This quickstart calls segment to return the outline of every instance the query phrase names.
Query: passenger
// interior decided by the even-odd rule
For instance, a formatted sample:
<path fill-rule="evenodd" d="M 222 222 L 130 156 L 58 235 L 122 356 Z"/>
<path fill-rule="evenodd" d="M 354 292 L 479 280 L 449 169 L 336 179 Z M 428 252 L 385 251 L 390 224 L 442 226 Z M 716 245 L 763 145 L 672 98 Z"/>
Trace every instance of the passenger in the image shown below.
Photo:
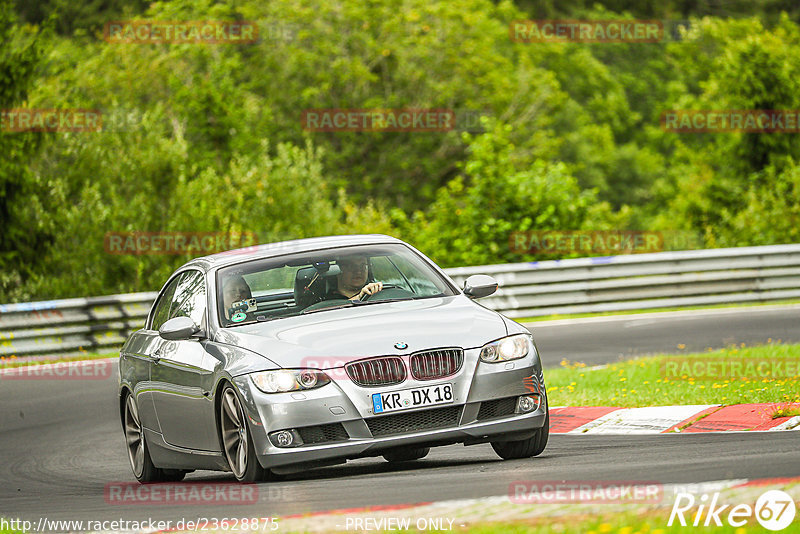
<path fill-rule="evenodd" d="M 225 315 L 227 319 L 230 319 L 230 311 L 233 304 L 240 301 L 252 298 L 252 293 L 250 288 L 242 276 L 234 276 L 227 279 L 223 284 L 223 299 Z"/>

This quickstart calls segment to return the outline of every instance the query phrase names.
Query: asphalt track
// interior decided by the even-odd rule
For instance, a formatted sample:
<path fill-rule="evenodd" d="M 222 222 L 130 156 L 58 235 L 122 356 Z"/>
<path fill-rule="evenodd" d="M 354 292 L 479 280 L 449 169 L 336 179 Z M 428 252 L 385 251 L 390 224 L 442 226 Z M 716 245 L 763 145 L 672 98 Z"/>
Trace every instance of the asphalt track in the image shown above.
<path fill-rule="evenodd" d="M 562 359 L 596 365 L 648 354 L 702 352 L 709 348 L 718 349 L 734 344 L 758 345 L 770 342 L 800 343 L 800 305 L 701 310 L 589 318 L 526 324 L 533 334 L 546 367 L 556 367 Z"/>
<path fill-rule="evenodd" d="M 258 502 L 251 504 L 179 505 L 118 505 L 105 503 L 104 490 L 108 484 L 133 481 L 127 461 L 115 404 L 116 372 L 107 380 L 0 381 L 0 517 L 28 519 L 106 520 L 151 518 L 176 521 L 181 519 L 276 516 L 348 508 L 506 495 L 511 482 L 523 480 L 621 480 L 687 484 L 726 479 L 800 476 L 800 432 L 630 436 L 592 436 L 552 435 L 545 454 L 535 459 L 502 462 L 488 445 L 441 447 L 414 465 L 393 466 L 378 458 L 353 461 L 346 465 L 312 470 L 258 486 Z M 753 309 L 738 314 L 694 315 L 690 320 L 637 318 L 556 326 L 541 325 L 532 327 L 545 361 L 552 367 L 563 357 L 596 364 L 650 352 L 674 351 L 677 342 L 692 350 L 743 342 L 751 344 L 768 340 L 800 341 L 797 308 L 775 311 Z M 231 475 L 202 471 L 189 474 L 187 481 L 232 482 Z"/>

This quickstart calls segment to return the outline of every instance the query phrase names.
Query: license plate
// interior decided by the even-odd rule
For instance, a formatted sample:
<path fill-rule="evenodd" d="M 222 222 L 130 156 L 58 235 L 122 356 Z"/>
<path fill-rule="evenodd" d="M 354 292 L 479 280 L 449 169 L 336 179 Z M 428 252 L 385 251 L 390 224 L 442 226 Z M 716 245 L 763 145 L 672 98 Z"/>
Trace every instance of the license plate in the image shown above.
<path fill-rule="evenodd" d="M 453 399 L 452 384 L 439 384 L 439 385 L 416 388 L 399 391 L 372 394 L 373 413 L 377 414 L 434 405 L 452 403 Z"/>

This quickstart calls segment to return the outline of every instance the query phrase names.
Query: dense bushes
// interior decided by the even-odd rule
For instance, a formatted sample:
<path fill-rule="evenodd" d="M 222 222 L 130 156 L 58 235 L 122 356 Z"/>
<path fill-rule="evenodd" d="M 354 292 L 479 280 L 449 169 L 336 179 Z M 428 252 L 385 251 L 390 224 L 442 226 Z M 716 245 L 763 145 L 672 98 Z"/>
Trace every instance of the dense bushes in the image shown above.
<path fill-rule="evenodd" d="M 684 230 L 701 234 L 709 247 L 797 241 L 800 145 L 795 134 L 675 134 L 659 127 L 660 112 L 671 109 L 799 109 L 800 28 L 789 17 L 741 18 L 693 19 L 690 31 L 679 40 L 645 44 L 523 44 L 509 40 L 508 22 L 530 17 L 509 1 L 470 0 L 458 3 L 421 0 L 359 2 L 295 0 L 220 2 L 179 0 L 150 4 L 140 17 L 155 20 L 259 20 L 262 40 L 252 45 L 120 44 L 103 42 L 99 23 L 123 12 L 116 2 L 81 18 L 69 9 L 47 32 L 18 21 L 7 0 L 0 0 L 0 30 L 5 44 L 0 54 L 0 107 L 100 109 L 104 115 L 104 131 L 77 133 L 0 133 L 0 244 L 0 302 L 154 289 L 187 256 L 111 255 L 103 247 L 107 232 L 252 231 L 263 241 L 342 233 L 389 233 L 407 240 L 446 266 L 538 259 L 509 249 L 510 232 L 527 230 L 614 229 Z M 301 113 L 309 108 L 442 108 L 486 114 L 479 132 L 310 132 L 302 130 Z M 558 6 L 581 18 L 633 17 L 575 2 Z M 43 20 L 43 14 L 21 11 L 27 20 Z"/>

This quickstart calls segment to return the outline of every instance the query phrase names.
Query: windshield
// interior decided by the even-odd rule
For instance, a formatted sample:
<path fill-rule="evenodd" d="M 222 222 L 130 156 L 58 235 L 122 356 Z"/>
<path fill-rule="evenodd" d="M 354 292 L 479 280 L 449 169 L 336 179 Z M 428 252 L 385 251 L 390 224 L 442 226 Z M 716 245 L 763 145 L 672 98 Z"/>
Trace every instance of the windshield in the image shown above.
<path fill-rule="evenodd" d="M 390 301 L 405 300 L 456 295 L 449 283 L 412 250 L 401 244 L 344 247 L 257 260 L 220 269 L 217 274 L 219 324 L 226 327 L 253 323 L 352 306 L 358 306 Z M 366 294 L 366 287 L 373 294 Z"/>

